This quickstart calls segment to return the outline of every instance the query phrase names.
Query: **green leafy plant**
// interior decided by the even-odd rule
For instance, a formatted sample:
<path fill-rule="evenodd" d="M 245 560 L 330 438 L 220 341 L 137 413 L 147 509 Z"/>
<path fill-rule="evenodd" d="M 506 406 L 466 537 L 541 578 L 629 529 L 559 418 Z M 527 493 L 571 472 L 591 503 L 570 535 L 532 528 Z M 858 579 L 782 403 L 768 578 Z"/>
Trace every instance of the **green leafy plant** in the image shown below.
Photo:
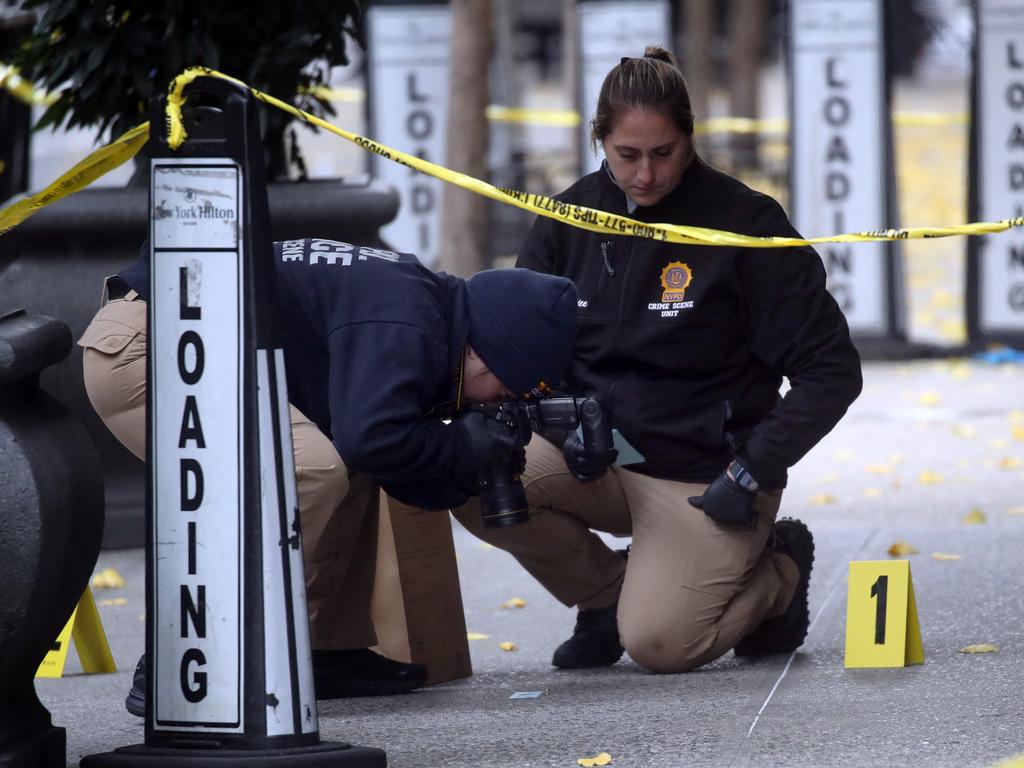
<path fill-rule="evenodd" d="M 166 90 L 172 79 L 188 67 L 202 65 L 217 70 L 320 116 L 334 114 L 331 104 L 315 94 L 314 88 L 325 84 L 330 66 L 347 64 L 346 38 L 359 39 L 360 8 L 357 0 L 113 0 L 23 0 L 22 9 L 36 11 L 39 18 L 30 36 L 12 53 L 13 63 L 21 69 L 22 76 L 60 96 L 44 113 L 35 127 L 98 127 L 97 140 L 115 136 L 147 119 L 147 105 L 151 97 Z M 281 110 L 261 110 L 268 180 L 288 178 L 289 162 L 304 176 L 304 169 L 293 139 L 286 149 L 286 134 L 291 118 Z"/>

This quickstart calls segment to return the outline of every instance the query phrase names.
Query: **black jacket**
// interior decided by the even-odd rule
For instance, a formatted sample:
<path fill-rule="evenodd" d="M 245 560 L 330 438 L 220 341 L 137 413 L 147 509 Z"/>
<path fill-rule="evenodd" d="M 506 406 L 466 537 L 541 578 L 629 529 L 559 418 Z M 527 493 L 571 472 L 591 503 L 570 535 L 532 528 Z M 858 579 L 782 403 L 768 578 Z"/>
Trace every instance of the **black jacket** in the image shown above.
<path fill-rule="evenodd" d="M 614 424 L 647 461 L 629 468 L 657 477 L 696 482 L 712 481 L 736 455 L 764 488 L 784 487 L 787 470 L 833 428 L 862 389 L 860 362 L 842 312 L 826 289 L 823 263 L 812 248 L 762 249 L 677 245 L 645 239 L 592 233 L 542 217 L 536 221 L 521 250 L 517 265 L 572 278 L 579 292 L 579 325 L 570 384 L 575 394 L 595 396 L 601 401 Z M 631 217 L 643 221 L 691 225 L 755 235 L 799 236 L 776 201 L 696 159 L 674 191 L 653 207 L 638 207 Z M 579 180 L 557 199 L 628 216 L 625 195 L 604 168 Z M 783 376 L 789 378 L 790 390 L 780 399 Z"/>
<path fill-rule="evenodd" d="M 429 270 L 412 256 L 327 240 L 307 239 L 273 243 L 281 324 L 280 340 L 285 356 L 289 400 L 332 440 L 347 468 L 379 479 L 385 490 L 403 502 L 423 508 L 444 509 L 463 504 L 475 490 L 475 459 L 462 431 L 444 423 L 456 396 L 457 376 L 468 334 L 465 280 Z M 119 275 L 145 299 L 149 296 L 148 246 L 140 260 Z"/>

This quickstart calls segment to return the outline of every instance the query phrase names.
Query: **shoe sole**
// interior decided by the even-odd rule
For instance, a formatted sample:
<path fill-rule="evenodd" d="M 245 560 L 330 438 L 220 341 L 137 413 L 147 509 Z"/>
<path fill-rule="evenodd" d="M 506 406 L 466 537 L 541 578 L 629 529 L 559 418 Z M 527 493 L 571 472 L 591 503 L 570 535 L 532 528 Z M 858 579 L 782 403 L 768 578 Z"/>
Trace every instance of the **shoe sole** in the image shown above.
<path fill-rule="evenodd" d="M 807 558 L 806 575 L 793 553 L 784 553 L 796 562 L 801 574 L 801 578 L 797 586 L 797 594 L 794 599 L 798 597 L 802 600 L 800 613 L 804 618 L 804 632 L 798 641 L 791 640 L 780 645 L 773 645 L 771 641 L 759 637 L 759 631 L 763 628 L 770 635 L 774 628 L 770 624 L 761 626 L 751 634 L 739 641 L 733 650 L 736 657 L 753 658 L 790 653 L 796 650 L 804 643 L 809 627 L 809 579 L 813 568 L 815 547 L 813 537 L 806 525 L 791 518 L 783 518 L 775 524 L 794 523 L 784 527 L 797 529 L 798 533 L 809 537 L 809 550 L 806 554 Z M 770 621 L 781 617 L 773 617 Z"/>

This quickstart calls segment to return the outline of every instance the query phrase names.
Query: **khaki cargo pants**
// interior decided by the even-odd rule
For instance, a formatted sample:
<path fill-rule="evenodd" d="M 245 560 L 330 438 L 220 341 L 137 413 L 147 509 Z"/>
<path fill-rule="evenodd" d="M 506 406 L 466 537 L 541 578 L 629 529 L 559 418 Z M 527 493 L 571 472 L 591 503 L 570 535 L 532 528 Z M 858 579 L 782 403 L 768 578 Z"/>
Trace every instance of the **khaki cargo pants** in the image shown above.
<path fill-rule="evenodd" d="M 365 648 L 375 645 L 376 639 L 370 615 L 377 547 L 379 484 L 365 476 L 349 473 L 331 441 L 293 405 L 290 410 L 304 555 L 312 648 L 317 649 Z M 104 303 L 78 343 L 82 346 L 85 387 L 94 409 L 117 439 L 142 460 L 145 456 L 147 306 L 133 291 L 124 297 Z"/>
<path fill-rule="evenodd" d="M 564 605 L 585 609 L 606 607 L 618 601 L 618 623 L 622 643 L 633 661 L 654 672 L 685 672 L 723 655 L 765 618 L 781 614 L 793 599 L 799 575 L 794 560 L 774 553 L 768 543 L 782 494 L 760 492 L 755 503 L 759 514 L 755 529 L 719 525 L 687 502 L 688 497 L 702 494 L 707 486 L 656 479 L 614 466 L 596 482 L 583 485 L 569 474 L 560 448 L 536 436 L 527 447 L 527 465 L 523 480 L 532 516 L 526 524 L 498 529 L 484 529 L 477 498 L 453 512 L 460 522 L 479 537 L 511 554 Z M 627 563 L 592 530 L 633 537 Z"/>

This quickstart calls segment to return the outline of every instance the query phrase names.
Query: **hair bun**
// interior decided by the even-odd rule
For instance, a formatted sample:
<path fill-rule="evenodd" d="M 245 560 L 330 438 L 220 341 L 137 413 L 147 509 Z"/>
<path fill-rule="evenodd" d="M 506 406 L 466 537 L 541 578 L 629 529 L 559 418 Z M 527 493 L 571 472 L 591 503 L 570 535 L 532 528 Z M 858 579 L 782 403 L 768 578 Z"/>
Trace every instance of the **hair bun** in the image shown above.
<path fill-rule="evenodd" d="M 645 58 L 662 61 L 678 68 L 677 60 L 671 52 L 657 45 L 647 45 L 644 51 L 643 58 Z"/>

